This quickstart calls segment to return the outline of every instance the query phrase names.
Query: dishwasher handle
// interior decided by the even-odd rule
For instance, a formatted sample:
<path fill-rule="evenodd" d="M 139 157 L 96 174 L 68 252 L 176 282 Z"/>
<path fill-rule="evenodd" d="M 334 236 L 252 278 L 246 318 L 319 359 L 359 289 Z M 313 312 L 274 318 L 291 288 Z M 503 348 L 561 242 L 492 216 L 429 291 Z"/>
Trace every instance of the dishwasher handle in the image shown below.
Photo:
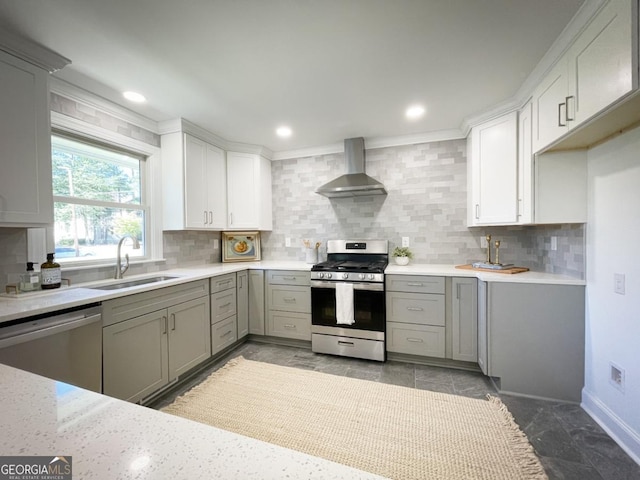
<path fill-rule="evenodd" d="M 3 328 L 0 328 L 0 349 L 34 340 L 40 339 L 77 328 L 97 322 L 101 322 L 102 319 L 99 307 L 96 309 L 90 309 L 60 316 L 60 318 L 52 317 L 38 320 L 34 322 L 28 322 Z"/>

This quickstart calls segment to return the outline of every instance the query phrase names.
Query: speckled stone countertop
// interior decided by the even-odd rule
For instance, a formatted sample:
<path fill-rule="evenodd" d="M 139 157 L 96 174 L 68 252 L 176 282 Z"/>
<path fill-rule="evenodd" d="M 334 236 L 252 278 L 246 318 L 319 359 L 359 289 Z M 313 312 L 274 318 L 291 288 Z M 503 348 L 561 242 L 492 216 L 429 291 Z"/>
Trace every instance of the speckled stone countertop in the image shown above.
<path fill-rule="evenodd" d="M 380 479 L 381 477 L 315 457 L 154 410 L 98 394 L 9 367 L 0 364 L 0 406 L 2 410 L 0 417 L 0 455 L 41 456 L 72 456 L 73 479 L 226 479 Z"/>
<path fill-rule="evenodd" d="M 303 262 L 289 261 L 263 261 L 257 262 L 212 264 L 173 269 L 147 274 L 127 277 L 123 280 L 132 280 L 161 275 L 175 276 L 176 278 L 159 282 L 108 291 L 92 289 L 91 286 L 109 284 L 120 280 L 108 280 L 83 284 L 57 290 L 22 294 L 12 297 L 0 296 L 0 324 L 12 320 L 100 302 L 123 296 L 217 276 L 249 269 L 310 271 L 312 265 Z M 583 280 L 561 275 L 537 272 L 528 272 L 510 275 L 506 274 L 457 269 L 452 265 L 412 264 L 405 266 L 396 266 L 392 260 L 384 273 L 388 274 L 411 275 L 434 275 L 443 276 L 474 277 L 490 282 L 534 283 L 574 285 L 586 285 Z"/>

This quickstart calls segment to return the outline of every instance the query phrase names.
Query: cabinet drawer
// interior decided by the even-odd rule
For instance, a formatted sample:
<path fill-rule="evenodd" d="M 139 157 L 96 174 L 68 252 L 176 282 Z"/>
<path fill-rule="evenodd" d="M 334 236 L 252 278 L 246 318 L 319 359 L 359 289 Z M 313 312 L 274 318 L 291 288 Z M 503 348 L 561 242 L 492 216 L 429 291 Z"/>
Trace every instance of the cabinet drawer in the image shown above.
<path fill-rule="evenodd" d="M 267 273 L 267 279 L 269 284 L 294 285 L 299 285 L 310 286 L 310 272 L 279 270 L 269 270 Z"/>
<path fill-rule="evenodd" d="M 210 287 L 211 293 L 215 293 L 232 288 L 236 289 L 236 273 L 226 274 L 217 276 L 210 279 Z"/>
<path fill-rule="evenodd" d="M 236 289 L 231 289 L 220 292 L 211 295 L 211 323 L 214 324 L 232 315 L 236 315 L 237 311 L 237 294 Z"/>
<path fill-rule="evenodd" d="M 217 353 L 234 343 L 237 339 L 237 318 L 235 315 L 229 318 L 212 325 L 211 326 L 212 355 Z"/>
<path fill-rule="evenodd" d="M 268 288 L 268 308 L 271 310 L 276 310 L 292 312 L 311 313 L 311 298 L 310 287 L 296 286 L 270 286 Z"/>
<path fill-rule="evenodd" d="M 267 328 L 267 335 L 311 341 L 311 315 L 306 313 L 297 313 L 274 311 L 270 311 L 268 315 Z"/>
<path fill-rule="evenodd" d="M 387 321 L 438 326 L 445 326 L 445 295 L 429 294 L 403 293 L 394 292 L 387 292 L 386 297 Z"/>
<path fill-rule="evenodd" d="M 424 356 L 444 358 L 445 354 L 445 327 L 439 327 L 419 325 L 403 324 L 392 322 L 387 322 L 387 351 L 392 352 Z"/>
<path fill-rule="evenodd" d="M 389 275 L 385 276 L 386 288 L 387 291 L 409 292 L 416 293 L 420 293 L 445 294 L 445 278 L 436 276 L 423 276 L 401 275 Z"/>

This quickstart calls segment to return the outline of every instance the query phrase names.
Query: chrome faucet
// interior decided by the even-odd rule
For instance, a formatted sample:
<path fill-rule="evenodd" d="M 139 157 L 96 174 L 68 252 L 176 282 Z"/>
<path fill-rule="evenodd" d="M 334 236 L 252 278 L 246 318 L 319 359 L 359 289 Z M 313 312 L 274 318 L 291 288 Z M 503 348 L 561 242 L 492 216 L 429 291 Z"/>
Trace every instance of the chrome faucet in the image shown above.
<path fill-rule="evenodd" d="M 133 249 L 139 249 L 140 245 L 139 241 L 134 237 L 130 235 L 124 235 L 119 241 L 117 248 L 117 257 L 115 271 L 115 279 L 122 279 L 124 274 L 129 268 L 129 255 L 125 253 L 125 263 L 124 268 L 121 263 L 121 249 L 124 242 L 127 238 L 133 239 Z"/>

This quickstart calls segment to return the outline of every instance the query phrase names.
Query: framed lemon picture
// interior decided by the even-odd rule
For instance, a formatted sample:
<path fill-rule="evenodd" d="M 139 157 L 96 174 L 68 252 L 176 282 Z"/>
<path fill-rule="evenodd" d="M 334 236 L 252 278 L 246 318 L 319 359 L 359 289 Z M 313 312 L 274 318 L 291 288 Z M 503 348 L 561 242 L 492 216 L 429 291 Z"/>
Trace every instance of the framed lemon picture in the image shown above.
<path fill-rule="evenodd" d="M 261 258 L 260 251 L 260 234 L 256 231 L 251 232 L 222 232 L 222 262 L 259 261 Z"/>

